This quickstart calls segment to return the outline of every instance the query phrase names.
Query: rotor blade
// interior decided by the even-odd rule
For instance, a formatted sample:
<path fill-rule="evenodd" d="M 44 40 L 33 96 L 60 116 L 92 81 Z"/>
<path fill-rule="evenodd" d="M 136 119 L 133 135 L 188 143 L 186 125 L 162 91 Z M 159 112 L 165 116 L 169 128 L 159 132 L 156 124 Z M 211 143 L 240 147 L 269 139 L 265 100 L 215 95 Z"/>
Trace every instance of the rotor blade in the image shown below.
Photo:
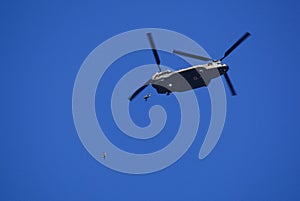
<path fill-rule="evenodd" d="M 237 95 L 235 90 L 229 77 L 227 73 L 224 73 L 224 76 L 226 80 L 230 90 L 233 96 Z"/>
<path fill-rule="evenodd" d="M 160 73 L 161 71 L 161 69 L 159 65 L 160 65 L 160 61 L 157 50 L 155 46 L 153 38 L 151 33 L 147 33 L 148 38 L 152 49 L 152 51 L 154 55 L 156 63 L 158 66 Z"/>
<path fill-rule="evenodd" d="M 236 48 L 246 39 L 250 36 L 250 33 L 248 32 L 246 32 L 240 39 L 227 50 L 222 58 L 220 59 L 221 61 L 225 58 Z"/>
<path fill-rule="evenodd" d="M 212 59 L 210 58 L 208 58 L 206 57 L 193 54 L 184 52 L 182 51 L 177 50 L 173 50 L 173 53 L 184 56 L 192 58 L 197 59 L 204 61 L 208 61 Z"/>
<path fill-rule="evenodd" d="M 149 80 L 149 81 L 145 83 L 142 87 L 138 88 L 129 98 L 130 102 L 132 100 L 141 92 L 149 85 L 151 80 Z"/>

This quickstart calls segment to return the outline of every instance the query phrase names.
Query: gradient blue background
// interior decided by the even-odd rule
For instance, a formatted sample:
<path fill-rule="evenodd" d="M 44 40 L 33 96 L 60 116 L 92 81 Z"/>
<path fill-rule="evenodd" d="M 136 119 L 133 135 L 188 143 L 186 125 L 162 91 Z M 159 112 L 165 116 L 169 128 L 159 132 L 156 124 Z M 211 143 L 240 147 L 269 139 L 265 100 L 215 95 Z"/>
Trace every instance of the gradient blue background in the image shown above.
<path fill-rule="evenodd" d="M 0 39 L 1 71 L 1 85 L 0 200 L 174 200 L 300 200 L 299 121 L 300 104 L 299 83 L 299 21 L 300 13 L 299 4 L 297 0 L 277 1 L 180 1 L 96 1 L 1 1 L 0 6 L 1 35 Z M 229 73 L 238 93 L 236 97 L 228 96 L 228 108 L 227 119 L 221 139 L 212 153 L 205 160 L 198 160 L 198 152 L 203 140 L 210 118 L 208 93 L 206 89 L 198 89 L 196 92 L 201 101 L 201 125 L 196 140 L 186 154 L 176 163 L 163 171 L 147 175 L 129 175 L 116 172 L 101 165 L 90 156 L 79 140 L 72 120 L 72 91 L 75 78 L 81 64 L 89 53 L 102 42 L 115 35 L 128 30 L 148 27 L 154 27 L 170 29 L 184 34 L 201 44 L 212 57 L 217 58 L 221 57 L 224 51 L 246 31 L 252 32 L 252 36 L 225 61 L 232 67 Z M 139 125 L 148 125 L 147 108 L 156 101 L 166 103 L 174 99 L 156 95 L 146 105 L 140 97 L 132 108 L 133 115 Z M 128 56 L 129 60 L 121 59 L 115 63 L 111 73 L 120 72 L 121 65 L 129 69 L 134 67 L 137 61 L 141 64 L 154 63 L 150 50 Z M 151 145 L 148 141 L 144 151 L 140 143 L 132 142 L 124 143 L 119 145 L 142 152 L 155 149 L 168 142 L 162 135 L 162 142 Z M 162 53 L 161 58 L 163 64 L 180 66 L 175 57 L 170 59 Z M 164 134 L 172 140 L 172 131 L 178 127 L 170 121 Z M 117 131 L 115 124 L 105 124 L 108 130 Z M 108 95 L 112 92 L 109 87 L 102 92 Z M 101 113 L 109 118 L 112 115 L 108 112 Z M 116 137 L 115 143 L 122 141 Z M 143 118 L 135 118 L 141 114 Z"/>

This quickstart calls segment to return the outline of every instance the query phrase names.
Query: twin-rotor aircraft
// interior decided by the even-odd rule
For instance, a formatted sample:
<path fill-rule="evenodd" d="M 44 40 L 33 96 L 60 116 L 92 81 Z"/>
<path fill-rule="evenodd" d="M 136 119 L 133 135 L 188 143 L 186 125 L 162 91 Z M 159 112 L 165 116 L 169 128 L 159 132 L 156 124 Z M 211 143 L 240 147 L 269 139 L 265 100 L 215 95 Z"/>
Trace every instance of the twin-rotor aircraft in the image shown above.
<path fill-rule="evenodd" d="M 229 69 L 228 65 L 221 62 L 246 39 L 251 35 L 247 31 L 242 37 L 227 50 L 222 58 L 215 60 L 206 57 L 185 52 L 177 50 L 173 50 L 173 53 L 184 56 L 209 62 L 208 63 L 194 66 L 174 71 L 167 70 L 162 72 L 160 65 L 160 59 L 158 55 L 158 52 L 155 46 L 153 38 L 151 33 L 147 33 L 148 38 L 150 43 L 153 54 L 159 71 L 152 76 L 144 85 L 136 90 L 129 98 L 130 102 L 132 100 L 150 84 L 156 89 L 157 93 L 162 94 L 166 94 L 168 95 L 172 92 L 181 92 L 202 87 L 207 86 L 211 80 L 222 75 L 224 75 L 226 81 L 233 96 L 237 94 L 227 73 Z M 146 101 L 151 95 L 147 94 L 144 98 Z"/>

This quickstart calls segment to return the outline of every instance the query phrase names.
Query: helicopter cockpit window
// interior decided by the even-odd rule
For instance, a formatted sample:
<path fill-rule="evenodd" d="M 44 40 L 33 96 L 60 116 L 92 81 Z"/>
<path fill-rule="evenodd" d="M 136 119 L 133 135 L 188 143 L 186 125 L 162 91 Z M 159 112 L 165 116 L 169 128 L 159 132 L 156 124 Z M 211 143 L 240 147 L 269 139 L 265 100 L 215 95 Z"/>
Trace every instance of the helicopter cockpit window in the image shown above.
<path fill-rule="evenodd" d="M 167 74 L 171 73 L 171 71 L 169 70 L 165 70 L 167 71 L 160 72 L 154 75 L 153 79 L 156 79 Z"/>

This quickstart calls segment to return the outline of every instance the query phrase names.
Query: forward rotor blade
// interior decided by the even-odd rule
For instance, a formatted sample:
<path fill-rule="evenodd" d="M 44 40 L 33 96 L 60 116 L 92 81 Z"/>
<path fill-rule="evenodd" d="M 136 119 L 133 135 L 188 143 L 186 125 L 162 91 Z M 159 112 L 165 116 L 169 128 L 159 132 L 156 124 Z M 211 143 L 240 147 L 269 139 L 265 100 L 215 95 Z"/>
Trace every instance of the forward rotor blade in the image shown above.
<path fill-rule="evenodd" d="M 129 98 L 130 102 L 132 100 L 141 92 L 150 84 L 150 79 L 149 81 L 145 83 L 142 87 L 138 88 Z"/>
<path fill-rule="evenodd" d="M 153 38 L 151 33 L 147 33 L 148 38 L 152 49 L 153 54 L 155 58 L 156 63 L 158 66 L 160 72 L 161 72 L 160 63 L 160 61 L 157 50 L 155 46 Z"/>
<path fill-rule="evenodd" d="M 226 80 L 230 90 L 233 96 L 237 95 L 235 90 L 229 77 L 227 73 L 224 73 L 224 76 Z"/>
<path fill-rule="evenodd" d="M 192 58 L 197 59 L 204 61 L 208 61 L 212 59 L 210 58 L 208 58 L 206 57 L 193 54 L 184 52 L 182 51 L 177 50 L 173 50 L 173 53 L 184 56 Z"/>
<path fill-rule="evenodd" d="M 250 36 L 250 33 L 248 32 L 246 32 L 240 39 L 227 50 L 222 58 L 220 59 L 221 61 L 225 58 L 236 48 L 246 39 Z"/>

